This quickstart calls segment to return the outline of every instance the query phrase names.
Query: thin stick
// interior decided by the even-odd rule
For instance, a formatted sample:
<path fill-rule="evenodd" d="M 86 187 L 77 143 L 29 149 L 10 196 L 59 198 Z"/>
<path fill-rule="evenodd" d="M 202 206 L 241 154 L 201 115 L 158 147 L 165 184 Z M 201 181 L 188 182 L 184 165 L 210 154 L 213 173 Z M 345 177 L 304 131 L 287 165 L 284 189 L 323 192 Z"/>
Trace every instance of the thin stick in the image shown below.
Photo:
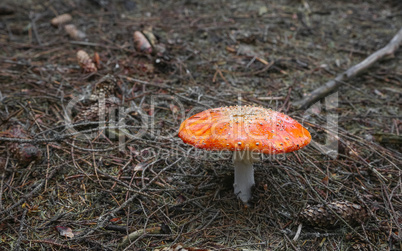
<path fill-rule="evenodd" d="M 350 68 L 346 71 L 336 76 L 335 79 L 329 81 L 315 90 L 309 94 L 303 99 L 299 101 L 294 102 L 293 105 L 296 109 L 306 109 L 319 100 L 327 96 L 337 90 L 345 80 L 350 79 L 360 74 L 372 66 L 376 62 L 381 59 L 387 56 L 392 57 L 395 51 L 398 49 L 402 42 L 402 27 L 398 32 L 386 46 L 375 52 L 368 57 L 366 59 Z"/>
<path fill-rule="evenodd" d="M 132 241 L 137 238 L 145 234 L 159 234 L 161 231 L 161 227 L 157 226 L 158 227 L 153 227 L 145 229 L 140 229 L 129 234 L 124 237 L 123 237 L 122 241 L 119 245 L 120 248 L 126 246 L 128 242 Z"/>
<path fill-rule="evenodd" d="M 300 236 L 302 228 L 302 223 L 300 223 L 298 227 L 297 231 L 293 239 L 294 242 L 297 241 Z"/>

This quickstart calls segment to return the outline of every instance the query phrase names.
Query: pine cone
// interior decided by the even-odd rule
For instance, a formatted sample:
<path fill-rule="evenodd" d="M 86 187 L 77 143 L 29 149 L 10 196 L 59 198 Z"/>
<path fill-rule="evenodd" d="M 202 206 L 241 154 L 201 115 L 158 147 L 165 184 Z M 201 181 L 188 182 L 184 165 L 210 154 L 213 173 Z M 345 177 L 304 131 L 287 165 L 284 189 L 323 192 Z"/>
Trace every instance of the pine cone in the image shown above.
<path fill-rule="evenodd" d="M 84 71 L 85 72 L 89 73 L 92 72 L 96 72 L 97 70 L 97 69 L 94 63 L 90 57 L 89 57 L 88 53 L 83 50 L 79 50 L 76 54 L 77 60 L 80 66 Z"/>
<path fill-rule="evenodd" d="M 105 114 L 105 121 L 108 121 L 110 116 L 117 115 L 113 113 L 119 105 L 119 99 L 115 95 L 120 92 L 117 84 L 116 83 L 116 79 L 112 76 L 106 75 L 93 87 L 92 92 L 89 98 L 90 104 L 84 107 L 73 119 L 74 123 L 78 123 L 86 121 L 99 121 L 99 115 L 103 113 Z"/>
<path fill-rule="evenodd" d="M 107 76 L 103 78 L 100 82 L 96 84 L 92 91 L 90 98 L 91 101 L 99 101 L 100 98 L 105 97 L 103 98 L 108 98 L 115 97 L 115 96 L 118 91 L 118 87 L 114 78 L 107 75 Z"/>
<path fill-rule="evenodd" d="M 81 40 L 85 38 L 86 36 L 86 34 L 80 30 L 78 30 L 76 26 L 72 24 L 68 24 L 64 26 L 64 28 L 67 34 L 72 38 L 77 40 Z"/>
<path fill-rule="evenodd" d="M 10 152 L 12 155 L 17 161 L 21 166 L 26 166 L 32 162 L 32 161 L 36 161 L 40 160 L 42 156 L 42 152 L 41 151 L 37 146 L 27 143 L 10 143 L 9 146 Z M 28 139 L 30 138 L 26 133 L 21 126 L 16 126 L 12 128 L 11 128 L 8 133 L 10 137 L 17 138 Z"/>
<path fill-rule="evenodd" d="M 359 205 L 346 201 L 334 201 L 336 202 L 331 202 L 326 205 L 321 204 L 313 206 L 309 205 L 300 213 L 300 218 L 301 222 L 311 226 L 326 227 L 333 227 L 341 225 L 342 221 L 329 209 L 331 209 L 335 212 L 341 217 L 349 224 L 354 225 L 354 224 L 364 222 L 368 217 L 367 211 Z"/>
<path fill-rule="evenodd" d="M 110 114 L 111 116 L 118 106 L 116 103 L 109 100 L 106 100 L 104 104 L 104 105 L 98 103 L 98 102 L 93 104 L 90 106 L 85 108 L 75 117 L 74 118 L 74 123 L 79 123 L 87 121 L 97 122 L 98 120 L 98 123 L 100 119 L 99 115 L 104 113 L 104 118 L 106 123 L 110 118 Z"/>
<path fill-rule="evenodd" d="M 13 155 L 13 156 L 18 162 L 21 166 L 26 166 L 32 162 L 38 160 L 40 160 L 42 156 L 42 152 L 35 146 L 31 144 L 19 144 L 15 143 L 10 146 L 10 150 Z"/>
<path fill-rule="evenodd" d="M 354 250 L 366 251 L 370 250 L 369 248 L 369 244 L 364 240 L 360 239 L 360 237 L 358 236 L 350 236 L 346 235 L 347 239 L 351 239 L 349 241 L 351 249 Z"/>
<path fill-rule="evenodd" d="M 134 45 L 136 50 L 147 54 L 151 54 L 152 52 L 152 45 L 143 33 L 139 31 L 135 31 L 133 35 Z"/>

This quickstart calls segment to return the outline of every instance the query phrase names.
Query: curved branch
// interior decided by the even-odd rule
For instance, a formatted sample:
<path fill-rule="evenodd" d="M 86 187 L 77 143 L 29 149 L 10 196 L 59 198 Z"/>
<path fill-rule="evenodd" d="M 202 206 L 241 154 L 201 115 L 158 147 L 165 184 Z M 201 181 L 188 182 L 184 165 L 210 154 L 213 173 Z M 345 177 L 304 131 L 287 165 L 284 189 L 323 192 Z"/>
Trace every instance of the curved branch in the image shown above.
<path fill-rule="evenodd" d="M 329 81 L 323 85 L 313 91 L 304 98 L 304 99 L 294 102 L 293 105 L 296 109 L 306 109 L 319 100 L 323 98 L 336 91 L 337 89 L 345 80 L 350 79 L 360 74 L 372 66 L 376 62 L 381 59 L 387 56 L 389 57 L 393 57 L 395 51 L 398 49 L 402 42 L 402 27 L 398 32 L 386 46 L 378 50 L 361 62 L 348 69 L 348 70 L 336 76 L 335 79 Z"/>

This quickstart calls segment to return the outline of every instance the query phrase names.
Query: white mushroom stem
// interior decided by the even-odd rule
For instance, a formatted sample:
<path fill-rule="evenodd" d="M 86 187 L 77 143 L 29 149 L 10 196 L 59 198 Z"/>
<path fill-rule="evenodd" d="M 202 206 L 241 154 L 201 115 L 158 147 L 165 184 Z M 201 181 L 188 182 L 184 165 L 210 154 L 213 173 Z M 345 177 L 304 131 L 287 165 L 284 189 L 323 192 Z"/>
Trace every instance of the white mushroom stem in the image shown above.
<path fill-rule="evenodd" d="M 234 192 L 244 203 L 248 202 L 252 195 L 251 190 L 255 183 L 254 180 L 254 175 L 253 162 L 257 159 L 252 157 L 252 152 L 246 151 L 235 151 L 233 155 L 233 162 L 235 170 L 234 171 Z"/>

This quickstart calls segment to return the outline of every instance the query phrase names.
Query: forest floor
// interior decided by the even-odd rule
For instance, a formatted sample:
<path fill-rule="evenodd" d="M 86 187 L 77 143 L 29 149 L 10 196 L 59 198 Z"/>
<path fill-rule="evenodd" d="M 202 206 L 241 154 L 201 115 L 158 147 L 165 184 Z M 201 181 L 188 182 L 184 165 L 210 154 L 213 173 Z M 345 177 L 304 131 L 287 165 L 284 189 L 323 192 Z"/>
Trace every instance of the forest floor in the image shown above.
<path fill-rule="evenodd" d="M 80 0 L 51 1 L 35 0 L 7 1 L 0 3 L 0 236 L 0 250 L 161 250 L 180 246 L 201 250 L 402 250 L 402 47 L 392 56 L 377 62 L 367 71 L 345 82 L 332 94 L 306 109 L 296 109 L 294 103 L 387 44 L 402 26 L 402 5 L 400 1 L 311 1 L 307 0 L 259 1 L 195 1 Z M 312 134 L 312 143 L 299 151 L 285 155 L 267 156 L 254 165 L 256 183 L 250 203 L 246 206 L 233 194 L 233 166 L 230 154 L 196 150 L 177 137 L 178 129 L 185 118 L 207 109 L 234 105 L 258 105 L 285 113 L 303 124 Z M 156 35 L 150 53 L 136 49 L 133 36 L 135 30 Z M 66 12 L 73 18 L 65 24 L 50 24 L 53 18 Z M 93 63 L 76 60 L 79 49 L 87 52 Z M 106 122 L 98 124 L 101 99 L 105 106 Z"/>

